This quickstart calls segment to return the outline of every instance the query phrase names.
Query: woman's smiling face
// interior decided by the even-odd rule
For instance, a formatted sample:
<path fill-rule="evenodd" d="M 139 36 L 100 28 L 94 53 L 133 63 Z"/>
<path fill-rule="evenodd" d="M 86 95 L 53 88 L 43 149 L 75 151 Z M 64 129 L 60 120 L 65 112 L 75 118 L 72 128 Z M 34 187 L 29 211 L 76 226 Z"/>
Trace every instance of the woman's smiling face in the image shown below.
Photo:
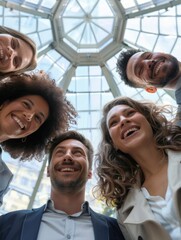
<path fill-rule="evenodd" d="M 19 38 L 14 37 L 8 34 L 0 34 L 0 72 L 5 73 L 11 72 L 15 72 L 22 69 L 26 68 L 30 63 L 33 56 L 33 52 L 29 44 Z"/>
<path fill-rule="evenodd" d="M 35 95 L 27 95 L 11 101 L 6 101 L 2 106 L 2 108 L 0 112 L 0 130 L 1 134 L 0 139 L 4 136 L 6 139 L 19 138 L 25 137 L 29 135 L 38 130 L 48 117 L 49 113 L 49 108 L 48 104 L 41 96 Z"/>
<path fill-rule="evenodd" d="M 126 105 L 116 105 L 108 112 L 107 116 L 107 120 L 106 122 L 108 131 L 112 140 L 113 144 L 115 148 L 120 150 L 125 153 L 131 154 L 135 149 L 144 144 L 148 144 L 149 141 L 153 141 L 153 132 L 151 127 L 145 116 L 140 113 L 136 110 Z"/>

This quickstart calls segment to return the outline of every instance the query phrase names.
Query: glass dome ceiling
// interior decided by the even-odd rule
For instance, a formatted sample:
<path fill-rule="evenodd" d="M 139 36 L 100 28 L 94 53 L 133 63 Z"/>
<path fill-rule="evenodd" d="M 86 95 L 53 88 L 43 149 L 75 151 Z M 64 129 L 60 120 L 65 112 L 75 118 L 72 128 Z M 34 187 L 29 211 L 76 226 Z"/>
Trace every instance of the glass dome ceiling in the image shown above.
<path fill-rule="evenodd" d="M 58 85 L 64 89 L 68 98 L 73 104 L 77 110 L 79 115 L 78 122 L 74 129 L 82 133 L 91 140 L 94 145 L 95 149 L 99 141 L 99 120 L 101 116 L 101 110 L 104 104 L 114 98 L 121 95 L 131 97 L 135 99 L 149 99 L 158 103 L 168 103 L 176 105 L 173 91 L 168 91 L 160 90 L 153 94 L 148 94 L 145 90 L 131 88 L 125 85 L 119 77 L 116 71 L 116 61 L 121 50 L 132 48 L 142 48 L 154 51 L 162 51 L 172 54 L 180 60 L 181 30 L 181 0 L 119 0 L 58 0 L 8 0 L 4 1 L 0 1 L 0 24 L 8 27 L 13 28 L 26 34 L 36 42 L 38 51 L 38 64 L 37 69 L 42 69 L 50 74 L 56 81 Z M 49 193 L 49 179 L 45 176 L 46 161 L 38 162 L 34 160 L 30 162 L 21 162 L 12 159 L 5 153 L 3 153 L 3 158 L 14 174 L 14 177 L 9 190 L 4 199 L 4 203 L 0 210 L 0 214 L 17 209 L 37 207 L 45 203 Z M 94 180 L 88 185 L 87 192 L 87 198 L 93 203 L 93 198 L 91 194 L 91 186 L 94 185 Z"/>

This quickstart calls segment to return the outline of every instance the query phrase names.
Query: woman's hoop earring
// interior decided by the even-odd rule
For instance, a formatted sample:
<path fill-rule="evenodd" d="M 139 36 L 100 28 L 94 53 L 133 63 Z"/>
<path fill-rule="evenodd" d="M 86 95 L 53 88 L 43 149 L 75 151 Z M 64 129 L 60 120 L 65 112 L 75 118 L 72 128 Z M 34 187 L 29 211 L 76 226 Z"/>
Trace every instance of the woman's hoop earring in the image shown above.
<path fill-rule="evenodd" d="M 1 104 L 0 107 L 0 112 L 2 110 L 3 106 L 3 104 Z"/>
<path fill-rule="evenodd" d="M 26 138 L 22 138 L 21 140 L 23 143 L 27 141 L 25 140 L 28 138 L 24 137 Z"/>

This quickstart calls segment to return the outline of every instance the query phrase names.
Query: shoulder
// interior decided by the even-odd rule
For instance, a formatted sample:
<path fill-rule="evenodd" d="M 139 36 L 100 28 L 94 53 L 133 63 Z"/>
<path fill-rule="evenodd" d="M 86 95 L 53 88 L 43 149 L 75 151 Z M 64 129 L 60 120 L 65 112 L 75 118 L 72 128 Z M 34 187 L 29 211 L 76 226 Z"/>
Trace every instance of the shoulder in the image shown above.
<path fill-rule="evenodd" d="M 97 217 L 98 217 L 106 220 L 110 222 L 117 222 L 117 220 L 113 217 L 108 216 L 100 213 L 95 212 L 93 213 L 97 215 Z"/>
<path fill-rule="evenodd" d="M 44 207 L 43 205 L 42 207 L 30 210 L 20 210 L 11 212 L 0 216 L 0 223 L 3 223 L 1 222 L 5 223 L 7 221 L 14 221 L 18 219 L 24 219 L 25 216 L 29 214 L 33 214 L 39 211 L 43 211 Z"/>
<path fill-rule="evenodd" d="M 9 185 L 12 180 L 13 176 L 12 172 L 10 170 L 3 160 L 2 159 L 0 154 L 0 180 L 1 178 L 0 185 L 0 205 L 2 204 L 3 200 L 3 196 L 5 195 L 8 190 Z"/>
<path fill-rule="evenodd" d="M 178 161 L 176 162 L 180 163 L 181 151 L 176 151 L 168 149 L 166 150 L 168 157 L 169 161 L 172 161 L 174 158 L 174 161 Z"/>
<path fill-rule="evenodd" d="M 175 96 L 177 104 L 180 105 L 181 103 L 181 87 L 175 90 Z"/>
<path fill-rule="evenodd" d="M 91 216 L 97 219 L 97 220 L 101 221 L 101 220 L 105 222 L 106 221 L 108 225 L 112 225 L 113 227 L 113 225 L 118 226 L 117 219 L 113 217 L 107 216 L 100 213 L 98 213 L 94 211 L 91 209 Z"/>
<path fill-rule="evenodd" d="M 91 209 L 91 215 L 93 223 L 93 226 L 96 226 L 96 228 L 99 228 L 106 232 L 108 229 L 109 239 L 112 240 L 123 240 L 125 239 L 121 230 L 116 219 L 112 217 L 107 216 L 99 213 L 95 212 Z M 101 227 L 105 226 L 104 227 L 104 228 Z"/>
<path fill-rule="evenodd" d="M 14 219 L 18 217 L 22 217 L 27 214 L 32 212 L 32 210 L 17 210 L 19 211 L 14 211 L 3 215 L 1 216 L 0 217 L 0 221 L 3 220 L 3 221 L 7 219 L 7 220 L 12 219 Z"/>

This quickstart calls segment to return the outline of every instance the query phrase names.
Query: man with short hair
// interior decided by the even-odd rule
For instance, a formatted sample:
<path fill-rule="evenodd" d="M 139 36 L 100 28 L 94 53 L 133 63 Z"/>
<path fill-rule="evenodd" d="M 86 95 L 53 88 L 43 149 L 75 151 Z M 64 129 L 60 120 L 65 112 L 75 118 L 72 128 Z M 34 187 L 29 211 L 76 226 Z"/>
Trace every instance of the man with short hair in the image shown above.
<path fill-rule="evenodd" d="M 178 110 L 179 119 L 181 118 L 180 113 L 181 115 L 181 63 L 173 56 L 169 54 L 160 52 L 146 52 L 142 50 L 136 50 L 130 49 L 132 50 L 122 51 L 120 54 L 117 61 L 117 69 L 120 76 L 123 81 L 128 85 L 132 87 L 139 88 L 145 88 L 146 92 L 152 93 L 156 92 L 158 87 L 159 88 L 175 90 L 175 95 L 177 104 L 179 105 Z M 181 126 L 181 121 L 176 123 Z"/>
<path fill-rule="evenodd" d="M 51 194 L 47 204 L 37 209 L 31 210 L 23 210 L 17 211 L 0 216 L 0 239 L 7 240 L 55 240 L 60 239 L 85 240 L 125 240 L 117 223 L 116 219 L 105 216 L 95 212 L 89 207 L 89 203 L 85 199 L 85 186 L 87 182 L 92 176 L 92 171 L 93 149 L 91 144 L 84 136 L 77 132 L 73 131 L 68 131 L 55 138 L 49 149 L 49 163 L 47 169 L 47 174 L 50 178 L 51 182 Z"/>

